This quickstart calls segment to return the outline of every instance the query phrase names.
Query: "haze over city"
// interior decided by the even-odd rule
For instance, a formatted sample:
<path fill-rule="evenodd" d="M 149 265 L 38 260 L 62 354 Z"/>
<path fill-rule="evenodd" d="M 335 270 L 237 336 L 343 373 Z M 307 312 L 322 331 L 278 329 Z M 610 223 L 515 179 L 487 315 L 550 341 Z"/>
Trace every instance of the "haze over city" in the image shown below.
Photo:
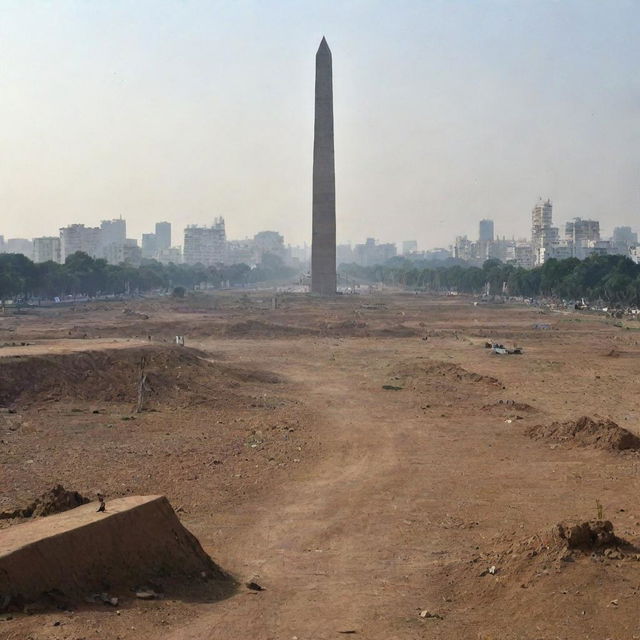
<path fill-rule="evenodd" d="M 449 246 L 456 234 L 476 235 L 478 218 L 492 218 L 500 235 L 529 235 L 531 208 L 539 196 L 553 199 L 556 220 L 597 217 L 607 233 L 616 225 L 635 225 L 640 206 L 638 163 L 640 84 L 635 68 L 640 52 L 635 32 L 640 6 L 632 2 L 345 2 L 322 6 L 308 2 L 215 2 L 183 1 L 45 2 L 1 0 L 0 134 L 2 141 L 0 200 L 5 238 L 53 235 L 72 221 L 96 226 L 101 220 L 124 216 L 132 237 L 151 230 L 158 219 L 171 221 L 178 237 L 186 224 L 211 224 L 215 216 L 224 216 L 229 238 L 250 236 L 262 229 L 278 230 L 293 245 L 310 241 L 314 53 L 323 34 L 333 51 L 338 242 L 361 242 L 369 235 L 390 243 L 415 238 L 421 247 Z"/>

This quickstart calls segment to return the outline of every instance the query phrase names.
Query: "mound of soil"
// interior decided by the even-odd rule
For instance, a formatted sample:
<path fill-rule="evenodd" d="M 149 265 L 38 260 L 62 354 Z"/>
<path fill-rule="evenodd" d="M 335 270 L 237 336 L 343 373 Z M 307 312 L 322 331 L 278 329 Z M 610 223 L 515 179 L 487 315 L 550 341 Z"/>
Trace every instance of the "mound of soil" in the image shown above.
<path fill-rule="evenodd" d="M 626 555 L 635 557 L 635 547 L 615 535 L 613 524 L 607 520 L 588 520 L 586 521 L 566 521 L 558 523 L 550 529 L 515 543 L 500 551 L 493 556 L 494 566 L 501 567 L 502 574 L 509 572 L 516 573 L 528 569 L 535 569 L 540 565 L 545 566 L 556 561 L 556 569 L 562 568 L 566 562 L 584 555 L 604 556 L 619 559 Z"/>
<path fill-rule="evenodd" d="M 610 419 L 603 419 L 595 420 L 587 416 L 583 416 L 577 420 L 564 422 L 555 422 L 549 425 L 538 425 L 530 427 L 526 430 L 526 434 L 535 439 L 543 439 L 561 442 L 574 443 L 578 445 L 614 451 L 631 450 L 640 450 L 640 438 L 634 434 L 618 425 Z"/>
<path fill-rule="evenodd" d="M 356 337 L 369 335 L 368 327 L 368 323 L 363 321 L 351 320 L 345 320 L 338 322 L 322 322 L 319 327 L 323 335 L 342 337 L 343 336 L 352 336 Z"/>
<path fill-rule="evenodd" d="M 408 337 L 414 337 L 422 334 L 425 332 L 402 324 L 375 330 L 373 334 L 379 337 L 401 338 Z"/>
<path fill-rule="evenodd" d="M 614 534 L 613 526 L 610 521 L 602 520 L 592 520 L 578 523 L 558 523 L 554 528 L 552 534 L 555 541 L 562 546 L 571 549 L 578 549 L 586 551 L 591 551 L 608 547 L 618 544 L 621 542 Z"/>
<path fill-rule="evenodd" d="M 45 516 L 66 511 L 82 505 L 88 503 L 89 499 L 74 491 L 68 491 L 60 484 L 55 486 L 28 505 L 22 508 L 9 512 L 0 512 L 0 519 L 24 518 Z"/>
<path fill-rule="evenodd" d="M 274 374 L 238 369 L 208 361 L 203 352 L 183 347 L 151 346 L 49 355 L 8 358 L 0 359 L 0 406 L 10 406 L 18 402 L 25 404 L 38 402 L 71 400 L 75 401 L 136 403 L 142 368 L 146 377 L 144 399 L 144 406 L 167 404 L 185 406 L 207 402 L 241 383 L 254 382 L 274 382 L 279 380 Z"/>
<path fill-rule="evenodd" d="M 500 381 L 494 377 L 482 375 L 475 372 L 471 372 L 456 364 L 439 361 L 428 361 L 424 362 L 406 364 L 399 367 L 396 371 L 396 375 L 401 378 L 409 378 L 419 380 L 436 380 L 440 378 L 444 378 L 448 381 L 468 383 L 480 383 L 491 386 L 501 387 L 502 385 Z"/>
<path fill-rule="evenodd" d="M 265 322 L 253 319 L 247 320 L 227 325 L 223 330 L 223 334 L 228 337 L 286 337 L 291 336 L 314 335 L 320 332 L 314 329 L 302 327 L 283 325 Z"/>
<path fill-rule="evenodd" d="M 525 413 L 534 413 L 538 410 L 526 403 L 514 401 L 515 400 L 500 400 L 490 404 L 485 404 L 482 408 L 482 410 L 490 412 L 491 411 L 513 411 Z"/>

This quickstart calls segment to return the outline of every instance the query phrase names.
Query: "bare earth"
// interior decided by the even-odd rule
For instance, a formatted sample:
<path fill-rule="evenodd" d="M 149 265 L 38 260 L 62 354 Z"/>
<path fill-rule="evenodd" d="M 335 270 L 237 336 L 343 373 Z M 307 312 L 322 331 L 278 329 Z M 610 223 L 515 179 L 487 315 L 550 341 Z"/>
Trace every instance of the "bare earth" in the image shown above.
<path fill-rule="evenodd" d="M 178 591 L 155 601 L 137 601 L 132 593 L 119 593 L 119 608 L 80 603 L 69 610 L 14 612 L 0 623 L 0 638 L 31 639 L 314 640 L 344 637 L 345 632 L 365 639 L 640 639 L 640 563 L 633 552 L 610 556 L 582 553 L 565 562 L 522 551 L 521 546 L 561 521 L 595 519 L 597 500 L 620 538 L 640 546 L 639 482 L 640 454 L 527 437 L 526 428 L 589 416 L 607 418 L 640 436 L 640 338 L 635 327 L 620 327 L 602 316 L 544 312 L 523 306 L 473 305 L 472 300 L 393 294 L 320 301 L 297 295 L 284 299 L 279 309 L 269 310 L 269 296 L 221 294 L 187 301 L 146 301 L 39 310 L 0 319 L 0 392 L 5 408 L 0 415 L 0 512 L 16 508 L 58 483 L 93 498 L 98 490 L 112 497 L 163 493 L 212 558 L 241 583 L 234 595 L 219 601 L 188 597 Z M 135 413 L 136 363 L 143 356 L 149 360 L 151 389 L 143 413 Z M 523 347 L 524 355 L 494 356 L 483 345 L 491 340 Z M 95 361 L 120 375 L 86 373 Z M 18 366 L 29 372 L 29 382 L 12 385 Z M 186 350 L 170 345 L 176 334 L 186 335 Z M 243 586 L 250 579 L 265 587 L 257 593 Z M 550 323 L 551 329 L 534 329 L 536 323 Z"/>

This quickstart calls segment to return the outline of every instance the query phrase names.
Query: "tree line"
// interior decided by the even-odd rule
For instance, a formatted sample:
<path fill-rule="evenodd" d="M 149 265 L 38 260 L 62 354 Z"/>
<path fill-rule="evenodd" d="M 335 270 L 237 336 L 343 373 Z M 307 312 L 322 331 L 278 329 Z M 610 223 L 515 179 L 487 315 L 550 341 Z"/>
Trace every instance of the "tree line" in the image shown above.
<path fill-rule="evenodd" d="M 593 255 L 583 260 L 572 258 L 562 260 L 550 259 L 540 266 L 529 270 L 494 259 L 487 260 L 482 267 L 466 266 L 458 264 L 415 262 L 402 258 L 395 258 L 383 265 L 364 267 L 355 264 L 341 265 L 340 272 L 343 277 L 406 287 L 417 290 L 438 291 L 457 291 L 463 293 L 480 294 L 484 292 L 494 295 L 506 294 L 511 296 L 534 297 L 552 297 L 574 300 L 587 299 L 593 301 L 602 301 L 610 305 L 640 306 L 640 266 L 627 257 L 620 255 Z"/>
<path fill-rule="evenodd" d="M 162 264 L 154 260 L 145 261 L 140 267 L 128 264 L 110 265 L 103 259 L 96 259 L 82 252 L 77 252 L 67 258 L 64 264 L 53 262 L 35 263 L 22 254 L 0 254 L 0 300 L 39 298 L 51 299 L 71 295 L 85 295 L 90 297 L 150 291 L 159 289 L 168 290 L 177 287 L 189 289 L 202 284 L 219 287 L 228 282 L 234 286 L 292 277 L 296 274 L 295 270 L 285 265 L 279 256 L 265 253 L 260 264 L 252 268 L 245 264 L 212 266 L 177 264 Z"/>

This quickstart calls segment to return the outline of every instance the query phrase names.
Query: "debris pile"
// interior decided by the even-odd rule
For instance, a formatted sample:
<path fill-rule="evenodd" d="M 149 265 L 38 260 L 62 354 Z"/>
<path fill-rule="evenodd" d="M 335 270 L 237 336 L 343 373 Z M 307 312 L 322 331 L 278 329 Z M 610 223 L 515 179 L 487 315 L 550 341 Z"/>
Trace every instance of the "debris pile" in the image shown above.
<path fill-rule="evenodd" d="M 89 499 L 74 491 L 68 491 L 62 485 L 58 484 L 25 507 L 10 511 L 0 512 L 0 519 L 28 518 L 33 517 L 40 517 L 62 512 L 78 507 L 89 502 Z"/>
<path fill-rule="evenodd" d="M 632 450 L 640 450 L 640 438 L 634 434 L 618 425 L 610 419 L 594 419 L 584 416 L 575 421 L 555 422 L 549 425 L 538 425 L 530 427 L 526 430 L 526 434 L 535 439 L 543 439 L 574 444 L 613 451 Z"/>

